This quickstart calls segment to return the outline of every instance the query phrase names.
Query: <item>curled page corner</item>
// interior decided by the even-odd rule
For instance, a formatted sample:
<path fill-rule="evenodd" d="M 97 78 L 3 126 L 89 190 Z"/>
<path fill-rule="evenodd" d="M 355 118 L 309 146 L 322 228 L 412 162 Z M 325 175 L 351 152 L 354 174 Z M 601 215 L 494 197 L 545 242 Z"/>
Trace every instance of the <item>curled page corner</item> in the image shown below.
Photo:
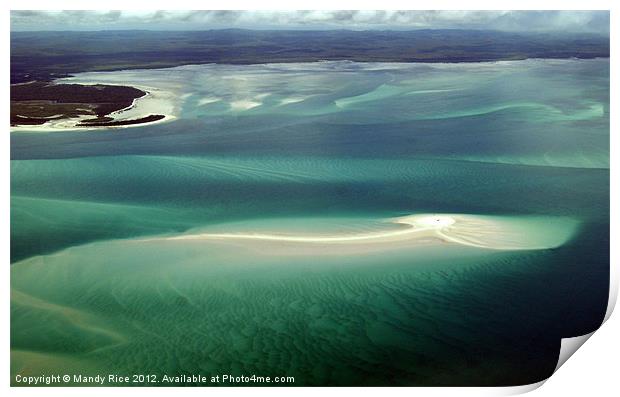
<path fill-rule="evenodd" d="M 561 339 L 561 345 L 557 363 L 552 375 L 559 370 L 562 365 L 597 331 L 595 330 L 591 332 L 580 336 Z M 609 319 L 615 307 L 618 294 L 618 272 L 610 265 L 610 286 L 608 302 L 606 313 L 601 326 Z M 499 395 L 516 395 L 528 393 L 541 387 L 550 377 L 537 382 L 525 385 L 503 388 Z"/>
<path fill-rule="evenodd" d="M 562 338 L 561 342 L 561 346 L 557 364 L 554 370 L 554 374 L 583 344 L 597 331 L 593 331 L 589 333 L 579 336 L 567 338 Z"/>
<path fill-rule="evenodd" d="M 501 388 L 498 395 L 510 396 L 514 395 L 518 395 L 528 393 L 537 389 L 543 385 L 547 380 L 548 378 L 542 380 L 538 382 L 533 383 L 524 385 Z"/>
<path fill-rule="evenodd" d="M 592 332 L 579 336 L 561 339 L 561 346 L 557 364 L 554 373 L 558 371 L 561 366 L 592 336 L 597 330 L 592 331 Z M 612 266 L 610 269 L 610 286 L 609 295 L 606 313 L 601 325 L 599 327 L 603 325 L 610 317 L 615 307 L 618 291 L 617 275 Z"/>
<path fill-rule="evenodd" d="M 499 395 L 518 395 L 528 393 L 541 387 L 574 353 L 593 335 L 595 331 L 579 336 L 561 339 L 561 346 L 557 364 L 551 376 L 538 382 L 525 385 L 515 386 L 503 388 Z"/>
<path fill-rule="evenodd" d="M 592 331 L 592 332 L 579 336 L 561 339 L 561 345 L 557 363 L 553 373 L 557 372 L 560 368 L 597 330 Z M 618 294 L 618 273 L 613 266 L 610 266 L 610 286 L 608 302 L 606 312 L 600 328 L 610 317 L 615 307 Z M 513 388 L 512 393 L 508 394 L 520 394 L 529 392 L 541 386 L 546 382 L 548 378 L 539 382 L 528 385 L 525 385 Z"/>
<path fill-rule="evenodd" d="M 596 330 L 589 333 L 579 336 L 568 338 L 562 338 L 560 351 L 557 364 L 554 373 L 589 339 L 596 331 Z M 618 294 L 618 287 L 620 275 L 615 266 L 610 266 L 610 284 L 608 302 L 605 316 L 599 328 L 609 319 L 615 307 Z"/>

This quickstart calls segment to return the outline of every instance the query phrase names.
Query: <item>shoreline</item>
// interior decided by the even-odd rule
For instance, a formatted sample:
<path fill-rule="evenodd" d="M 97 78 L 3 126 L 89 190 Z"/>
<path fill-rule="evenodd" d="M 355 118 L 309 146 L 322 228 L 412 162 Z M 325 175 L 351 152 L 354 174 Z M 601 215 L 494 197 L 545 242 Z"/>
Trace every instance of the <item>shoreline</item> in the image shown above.
<path fill-rule="evenodd" d="M 10 127 L 10 132 L 21 133 L 89 131 L 126 128 L 158 124 L 175 120 L 178 115 L 180 105 L 188 94 L 183 95 L 173 87 L 160 86 L 156 87 L 140 84 L 133 84 L 130 80 L 118 82 L 103 76 L 112 76 L 116 73 L 138 73 L 142 71 L 188 69 L 209 65 L 216 66 L 261 66 L 284 69 L 305 66 L 310 70 L 320 71 L 331 66 L 340 66 L 342 70 L 346 70 L 346 65 L 363 64 L 370 68 L 401 68 L 414 67 L 418 65 L 427 65 L 431 67 L 454 67 L 470 65 L 496 65 L 500 64 L 511 65 L 522 62 L 592 62 L 604 60 L 609 60 L 609 57 L 593 57 L 589 58 L 569 57 L 567 58 L 528 58 L 512 60 L 493 60 L 438 62 L 415 61 L 411 62 L 391 62 L 336 60 L 320 60 L 305 62 L 277 62 L 251 63 L 219 63 L 215 62 L 186 64 L 168 67 L 140 68 L 125 68 L 112 71 L 80 72 L 70 76 L 54 79 L 52 83 L 63 84 L 95 85 L 100 84 L 112 86 L 128 86 L 144 91 L 145 95 L 134 99 L 128 107 L 114 111 L 106 116 L 114 118 L 110 122 L 137 120 L 162 115 L 162 119 L 119 125 L 79 125 L 82 121 L 92 119 L 91 115 L 49 121 L 39 125 L 19 125 Z M 261 105 L 242 101 L 231 102 L 231 110 L 248 110 Z"/>
<path fill-rule="evenodd" d="M 387 60 L 373 59 L 361 60 L 345 58 L 343 59 L 325 59 L 303 60 L 284 60 L 275 62 L 268 60 L 257 62 L 215 62 L 193 63 L 183 63 L 176 65 L 151 67 L 143 65 L 136 67 L 113 68 L 102 70 L 85 70 L 68 73 L 67 76 L 48 79 L 32 80 L 34 81 L 53 82 L 63 79 L 71 79 L 76 75 L 82 73 L 100 73 L 130 71 L 142 70 L 171 69 L 179 67 L 205 65 L 223 65 L 236 66 L 269 65 L 308 64 L 348 62 L 355 63 L 363 63 L 370 64 L 374 63 L 397 64 L 407 65 L 408 64 L 444 64 L 448 65 L 511 62 L 519 61 L 538 60 L 560 61 L 565 60 L 578 60 L 582 61 L 610 59 L 610 56 L 596 56 L 588 57 L 573 56 L 569 57 L 534 57 L 495 59 L 462 60 L 456 59 L 427 59 L 429 60 L 418 59 L 409 61 L 405 60 Z M 19 81 L 10 85 L 25 84 L 33 81 Z"/>
<path fill-rule="evenodd" d="M 168 122 L 176 119 L 176 116 L 168 112 L 160 111 L 173 102 L 174 95 L 170 92 L 157 88 L 130 84 L 125 84 L 103 83 L 108 86 L 122 86 L 135 88 L 144 91 L 145 95 L 133 99 L 131 105 L 107 114 L 106 117 L 114 118 L 108 122 L 127 122 L 155 116 L 163 116 L 162 118 L 150 121 L 124 124 L 125 125 L 79 125 L 86 120 L 92 120 L 93 115 L 81 115 L 77 117 L 65 118 L 49 121 L 39 125 L 24 125 L 10 126 L 10 132 L 23 133 L 55 132 L 91 131 L 98 130 L 119 129 L 158 124 Z M 94 82 L 76 83 L 71 81 L 75 76 L 54 79 L 51 83 L 58 84 L 62 84 L 97 85 L 102 83 L 93 81 Z M 157 101 L 163 102 L 162 107 L 152 106 L 152 102 L 158 103 Z M 151 100 L 146 105 L 145 100 Z M 158 92 L 155 96 L 152 92 Z"/>
<path fill-rule="evenodd" d="M 275 62 L 268 60 L 261 62 L 215 62 L 193 63 L 184 63 L 176 65 L 151 67 L 143 65 L 136 67 L 113 68 L 109 69 L 92 71 L 93 70 L 83 70 L 69 73 L 65 76 L 46 79 L 13 82 L 9 85 L 20 85 L 38 81 L 43 82 L 53 82 L 64 79 L 70 79 L 81 73 L 102 73 L 144 70 L 171 69 L 180 67 L 206 65 L 252 66 L 253 65 L 273 65 L 306 64 L 333 63 L 345 62 L 371 64 L 373 63 L 396 64 L 406 65 L 411 64 L 469 64 L 490 63 L 513 62 L 533 60 L 562 61 L 576 60 L 583 61 L 610 59 L 610 56 L 601 56 L 585 57 L 574 56 L 570 57 L 531 57 L 508 59 L 449 60 L 443 59 L 435 59 L 423 60 L 419 59 L 410 61 L 404 60 L 359 60 L 346 58 L 344 59 L 329 59 L 299 60 L 281 61 Z"/>
<path fill-rule="evenodd" d="M 91 126 L 86 125 L 82 126 L 73 125 L 77 121 L 78 125 L 81 119 L 81 118 L 62 119 L 66 122 L 71 122 L 72 125 L 65 126 L 60 123 L 50 124 L 46 123 L 41 125 L 26 126 L 28 125 L 20 126 L 10 126 L 10 132 L 21 133 L 57 132 L 91 131 L 97 130 L 120 129 L 152 125 L 168 122 L 177 118 L 171 115 L 163 115 L 164 118 L 157 120 L 141 123 L 129 124 L 125 125 Z M 87 117 L 84 119 L 90 119 L 93 117 Z M 149 115 L 145 115 L 146 118 Z"/>

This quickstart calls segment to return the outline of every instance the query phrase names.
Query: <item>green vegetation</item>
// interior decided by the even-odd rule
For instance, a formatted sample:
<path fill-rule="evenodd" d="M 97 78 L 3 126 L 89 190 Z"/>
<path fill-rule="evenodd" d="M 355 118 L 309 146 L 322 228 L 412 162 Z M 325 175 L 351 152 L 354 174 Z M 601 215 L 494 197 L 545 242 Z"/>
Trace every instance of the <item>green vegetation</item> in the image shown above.
<path fill-rule="evenodd" d="M 124 120 L 112 121 L 109 117 L 102 120 L 94 119 L 90 120 L 86 120 L 78 124 L 78 126 L 119 126 L 132 125 L 144 123 L 157 121 L 166 117 L 163 115 L 149 115 L 144 117 L 136 119 Z"/>
<path fill-rule="evenodd" d="M 11 125 L 39 125 L 51 120 L 77 117 L 83 115 L 92 115 L 97 117 L 91 120 L 92 124 L 110 122 L 110 118 L 104 116 L 116 111 L 131 106 L 134 99 L 144 96 L 145 92 L 132 87 L 99 85 L 57 84 L 51 84 L 40 82 L 33 82 L 25 84 L 16 84 L 11 86 Z"/>

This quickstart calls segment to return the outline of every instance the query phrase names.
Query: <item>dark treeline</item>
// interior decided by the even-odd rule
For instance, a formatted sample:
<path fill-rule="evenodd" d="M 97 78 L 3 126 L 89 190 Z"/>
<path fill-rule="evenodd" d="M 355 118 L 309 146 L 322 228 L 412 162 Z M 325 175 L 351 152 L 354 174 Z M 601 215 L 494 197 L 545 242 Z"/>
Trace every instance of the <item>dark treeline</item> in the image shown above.
<path fill-rule="evenodd" d="M 609 38 L 604 36 L 568 34 L 529 34 L 479 30 L 356 31 L 340 30 L 323 31 L 275 30 L 250 30 L 229 29 L 204 31 L 171 31 L 11 32 L 11 79 L 13 83 L 37 80 L 48 80 L 76 72 L 145 68 L 159 68 L 190 64 L 215 63 L 246 64 L 281 62 L 307 62 L 323 60 L 349 60 L 363 62 L 469 62 L 535 58 L 589 58 L 609 56 Z"/>

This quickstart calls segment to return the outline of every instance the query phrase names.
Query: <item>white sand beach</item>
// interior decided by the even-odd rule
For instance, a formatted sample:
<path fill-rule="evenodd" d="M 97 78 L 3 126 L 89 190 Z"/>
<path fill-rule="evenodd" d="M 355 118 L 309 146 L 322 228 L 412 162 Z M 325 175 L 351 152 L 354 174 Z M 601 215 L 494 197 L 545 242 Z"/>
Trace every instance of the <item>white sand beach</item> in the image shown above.
<path fill-rule="evenodd" d="M 163 119 L 135 124 L 107 126 L 78 126 L 83 121 L 95 117 L 91 115 L 83 115 L 76 117 L 52 120 L 40 125 L 10 126 L 10 132 L 49 132 L 87 130 L 117 129 L 135 127 L 162 123 L 170 121 L 176 118 L 175 111 L 175 95 L 170 92 L 155 88 L 149 87 L 139 87 L 135 85 L 130 86 L 146 91 L 146 95 L 140 98 L 134 99 L 132 105 L 126 108 L 111 113 L 107 116 L 113 118 L 113 121 L 123 121 L 143 118 L 152 115 L 164 115 Z"/>
<path fill-rule="evenodd" d="M 93 118 L 93 115 L 83 115 L 76 117 L 52 120 L 40 125 L 10 126 L 10 132 L 40 132 L 83 131 L 121 129 L 168 122 L 177 118 L 180 110 L 180 106 L 184 98 L 177 86 L 149 79 L 142 80 L 139 73 L 131 71 L 121 71 L 117 72 L 94 72 L 80 73 L 70 77 L 55 80 L 54 83 L 61 84 L 71 84 L 92 85 L 99 84 L 135 87 L 147 93 L 143 96 L 135 99 L 131 105 L 107 115 L 115 121 L 122 121 L 139 119 L 152 115 L 164 115 L 162 119 L 135 124 L 106 126 L 78 126 L 82 121 Z"/>

